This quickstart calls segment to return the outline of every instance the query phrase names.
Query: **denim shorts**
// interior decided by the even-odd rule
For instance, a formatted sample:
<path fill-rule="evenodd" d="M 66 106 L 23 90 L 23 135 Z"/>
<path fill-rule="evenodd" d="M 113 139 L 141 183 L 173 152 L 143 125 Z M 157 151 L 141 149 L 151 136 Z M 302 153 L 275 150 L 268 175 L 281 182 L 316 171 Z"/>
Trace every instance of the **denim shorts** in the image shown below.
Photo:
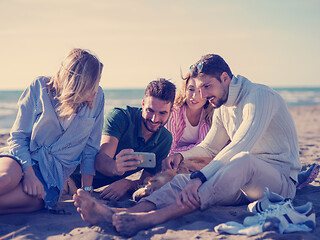
<path fill-rule="evenodd" d="M 45 194 L 44 202 L 45 204 L 45 208 L 51 209 L 58 201 L 60 196 L 60 192 L 58 188 L 56 187 L 51 187 L 49 188 L 44 180 L 40 170 L 39 165 L 36 161 L 35 164 L 32 166 L 36 176 L 42 184 L 44 188 Z M 21 165 L 18 159 L 13 155 L 6 151 L 1 153 L 0 152 L 0 157 L 9 157 L 15 160 Z M 21 182 L 23 179 L 22 177 Z"/>

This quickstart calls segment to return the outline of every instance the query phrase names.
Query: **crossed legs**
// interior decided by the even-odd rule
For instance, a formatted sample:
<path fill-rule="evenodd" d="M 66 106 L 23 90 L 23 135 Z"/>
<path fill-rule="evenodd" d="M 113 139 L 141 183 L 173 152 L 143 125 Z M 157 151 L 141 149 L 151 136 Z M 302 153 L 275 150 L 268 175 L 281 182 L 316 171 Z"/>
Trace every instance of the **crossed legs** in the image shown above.
<path fill-rule="evenodd" d="M 279 169 L 247 153 L 242 153 L 235 156 L 229 163 L 224 166 L 212 177 L 199 188 L 198 192 L 201 202 L 201 210 L 213 205 L 235 205 L 247 203 L 248 199 L 252 201 L 259 199 L 263 194 L 265 186 L 271 190 L 286 197 L 293 197 L 295 193 L 295 187 L 293 183 L 289 178 L 289 169 L 280 167 Z M 165 185 L 160 189 L 154 192 L 149 196 L 143 199 L 135 206 L 131 208 L 122 209 L 116 208 L 110 208 L 96 200 L 80 189 L 74 197 L 75 205 L 83 220 L 93 224 L 100 222 L 111 222 L 120 234 L 127 236 L 133 235 L 139 231 L 189 213 L 195 210 L 187 207 L 181 208 L 176 203 L 176 198 L 189 180 L 189 175 L 179 174 L 173 180 Z"/>

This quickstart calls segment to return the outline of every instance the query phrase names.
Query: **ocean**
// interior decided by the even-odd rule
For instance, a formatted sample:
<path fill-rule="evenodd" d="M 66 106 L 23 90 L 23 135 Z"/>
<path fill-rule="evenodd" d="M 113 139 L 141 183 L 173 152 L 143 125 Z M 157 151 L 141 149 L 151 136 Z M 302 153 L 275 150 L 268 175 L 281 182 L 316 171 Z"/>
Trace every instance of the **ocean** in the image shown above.
<path fill-rule="evenodd" d="M 287 103 L 289 107 L 294 106 L 303 106 L 316 105 L 320 104 L 320 87 L 312 88 L 296 88 L 283 87 L 279 88 L 273 88 L 283 97 Z M 110 89 L 104 90 L 105 98 L 105 112 L 114 107 L 122 107 L 127 105 L 140 107 L 144 93 L 144 89 Z M 0 91 L 0 134 L 8 133 L 13 124 L 16 117 L 17 111 L 17 103 L 22 91 Z"/>

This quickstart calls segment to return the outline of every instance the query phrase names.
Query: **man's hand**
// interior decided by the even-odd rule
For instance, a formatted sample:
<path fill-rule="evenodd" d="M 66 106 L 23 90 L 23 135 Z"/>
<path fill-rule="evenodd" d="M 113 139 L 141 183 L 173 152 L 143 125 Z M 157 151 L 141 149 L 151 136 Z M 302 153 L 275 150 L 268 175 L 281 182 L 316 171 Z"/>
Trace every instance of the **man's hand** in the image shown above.
<path fill-rule="evenodd" d="M 139 157 L 138 155 L 124 155 L 126 154 L 134 152 L 134 150 L 132 149 L 122 149 L 116 156 L 116 158 L 113 169 L 113 174 L 116 175 L 122 175 L 126 172 L 128 171 L 137 169 L 137 167 L 140 162 L 141 161 L 133 160 Z"/>
<path fill-rule="evenodd" d="M 179 195 L 176 200 L 177 204 L 182 208 L 186 206 L 190 208 L 191 209 L 198 209 L 200 206 L 200 199 L 198 194 L 198 190 L 199 188 L 202 184 L 201 180 L 197 178 L 193 179 L 191 179 Z"/>
<path fill-rule="evenodd" d="M 169 169 L 177 169 L 179 165 L 183 158 L 181 154 L 179 153 L 175 153 L 177 154 L 174 154 L 168 157 L 162 161 L 162 171 Z"/>
<path fill-rule="evenodd" d="M 32 166 L 28 166 L 27 168 L 26 166 L 22 184 L 23 188 L 23 191 L 27 194 L 32 196 L 37 197 L 40 199 L 44 199 L 44 189 L 42 184 L 36 176 L 33 170 Z"/>
<path fill-rule="evenodd" d="M 110 184 L 110 185 L 100 192 L 100 197 L 104 199 L 117 200 L 118 200 L 127 193 L 128 190 L 132 189 L 133 185 L 135 186 L 134 182 L 131 181 L 127 179 L 122 179 Z"/>

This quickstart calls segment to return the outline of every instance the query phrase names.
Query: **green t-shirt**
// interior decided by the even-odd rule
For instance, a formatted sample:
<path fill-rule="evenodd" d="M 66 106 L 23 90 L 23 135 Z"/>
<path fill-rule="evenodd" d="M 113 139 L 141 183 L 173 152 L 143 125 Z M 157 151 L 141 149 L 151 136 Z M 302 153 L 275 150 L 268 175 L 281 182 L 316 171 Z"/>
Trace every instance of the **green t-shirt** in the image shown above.
<path fill-rule="evenodd" d="M 154 133 L 150 139 L 146 143 L 142 134 L 141 125 L 141 121 L 142 109 L 134 107 L 127 106 L 126 108 L 114 108 L 105 115 L 104 125 L 102 135 L 109 135 L 117 138 L 119 141 L 115 156 L 122 150 L 125 149 L 134 149 L 135 152 L 150 152 L 155 153 L 156 157 L 156 168 L 146 168 L 145 170 L 151 174 L 154 174 L 161 171 L 162 166 L 162 160 L 168 156 L 171 147 L 172 141 L 172 136 L 170 132 L 163 126 L 158 132 Z M 127 172 L 122 177 L 128 176 L 142 169 L 140 167 L 136 170 Z"/>

